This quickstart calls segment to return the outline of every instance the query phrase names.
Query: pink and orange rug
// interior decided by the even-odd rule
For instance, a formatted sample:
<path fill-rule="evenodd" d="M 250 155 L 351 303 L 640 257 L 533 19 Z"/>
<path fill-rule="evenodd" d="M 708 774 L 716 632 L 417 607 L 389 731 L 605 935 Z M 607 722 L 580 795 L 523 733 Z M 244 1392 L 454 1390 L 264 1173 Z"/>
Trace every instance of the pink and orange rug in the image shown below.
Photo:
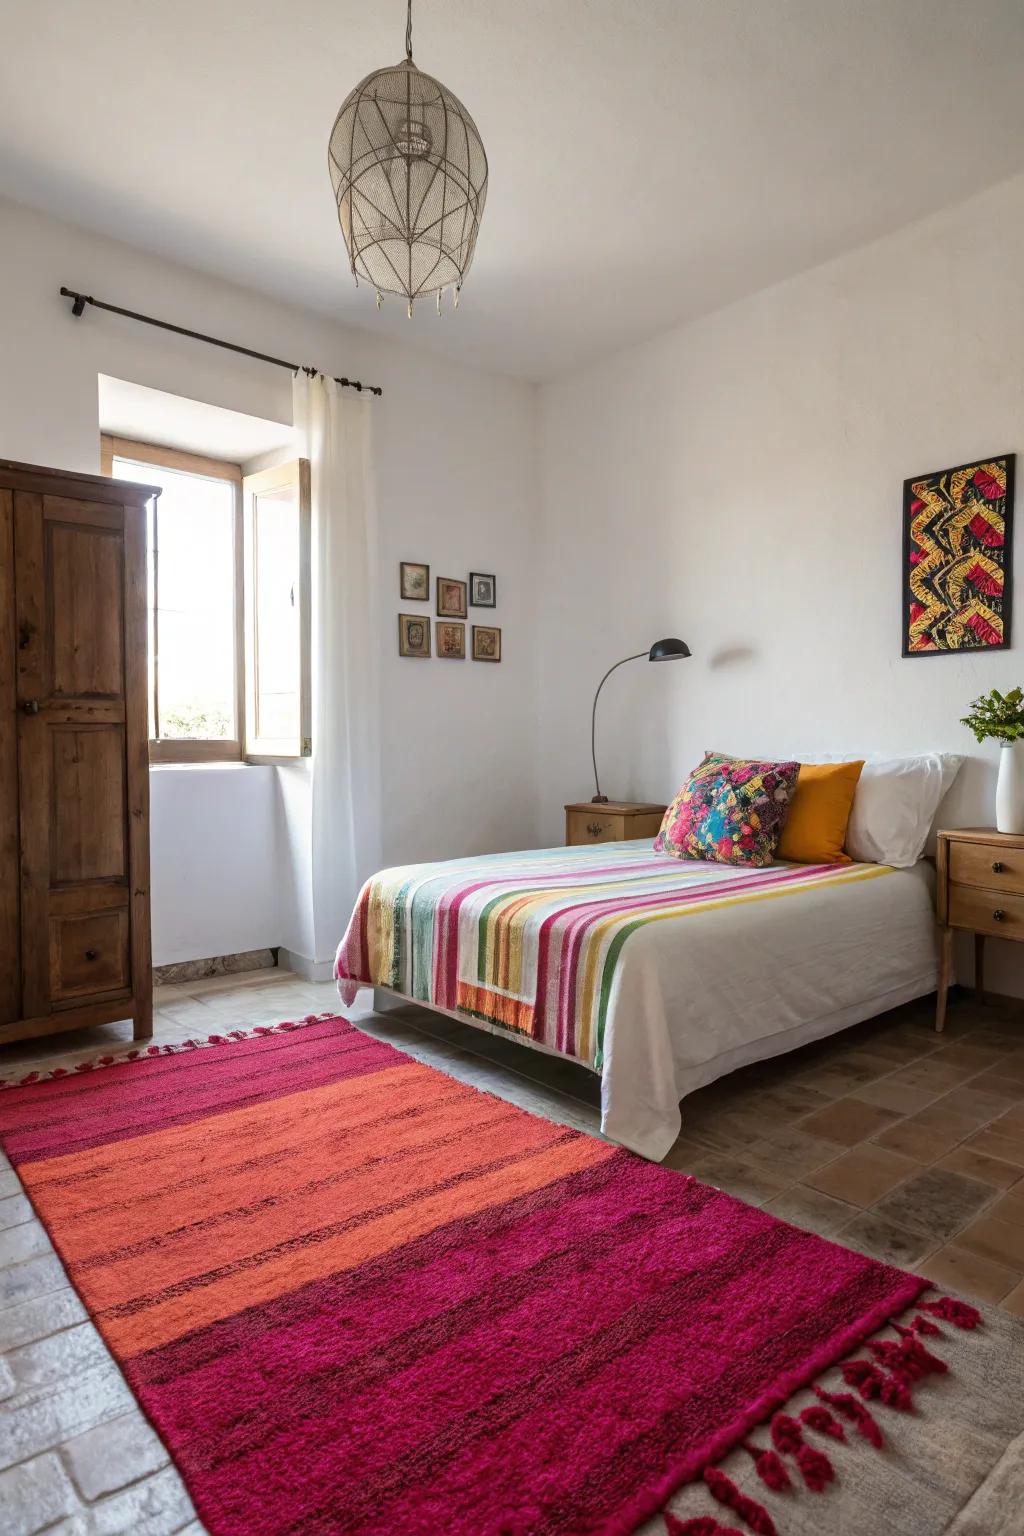
<path fill-rule="evenodd" d="M 725 1519 L 765 1536 L 775 1531 L 769 1513 L 714 1466 L 730 1449 L 745 1442 L 766 1485 L 824 1489 L 832 1475 L 827 1441 L 857 1432 L 878 1444 L 882 1434 L 866 1399 L 906 1408 L 919 1377 L 946 1367 L 920 1337 L 939 1332 L 928 1312 L 971 1327 L 978 1317 L 958 1302 L 921 1303 L 913 1324 L 843 1367 L 851 1392 L 821 1395 L 799 1421 L 780 1412 L 788 1397 L 918 1301 L 928 1282 L 829 1243 L 708 1187 L 464 1085 L 333 1018 L 261 1030 L 200 1049 L 154 1047 L 133 1059 L 11 1086 L 0 1097 L 0 1137 L 89 1312 L 175 1460 L 211 1536 L 606 1536 L 633 1531 L 684 1483 L 703 1476 Z M 713 1516 L 699 1522 L 665 1519 L 669 1532 L 721 1530 Z"/>

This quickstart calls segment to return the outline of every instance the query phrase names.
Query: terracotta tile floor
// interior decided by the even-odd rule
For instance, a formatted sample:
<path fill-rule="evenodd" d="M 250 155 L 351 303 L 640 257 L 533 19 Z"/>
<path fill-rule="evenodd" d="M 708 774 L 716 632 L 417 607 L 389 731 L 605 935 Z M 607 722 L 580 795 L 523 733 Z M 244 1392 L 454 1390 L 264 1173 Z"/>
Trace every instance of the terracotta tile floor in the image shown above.
<path fill-rule="evenodd" d="M 743 1070 L 690 1097 L 683 1105 L 684 1131 L 666 1162 L 792 1221 L 893 1263 L 921 1270 L 941 1286 L 1024 1315 L 1024 1004 L 979 1005 L 961 996 L 952 1002 L 946 1035 L 935 1036 L 926 999 L 813 1046 Z M 0 1528 L 20 1536 L 44 1530 L 66 1536 L 131 1531 L 134 1536 L 204 1536 L 183 1487 L 78 1303 L 14 1172 L 0 1153 Z M 598 1081 L 584 1069 L 419 1009 L 374 1015 L 368 991 L 356 1018 L 358 1026 L 453 1075 L 592 1134 L 598 1127 Z M 287 973 L 266 971 L 158 988 L 154 1039 L 164 1043 L 338 1008 L 333 984 L 310 985 Z M 0 1078 L 77 1062 L 128 1040 L 126 1025 L 0 1049 Z"/>

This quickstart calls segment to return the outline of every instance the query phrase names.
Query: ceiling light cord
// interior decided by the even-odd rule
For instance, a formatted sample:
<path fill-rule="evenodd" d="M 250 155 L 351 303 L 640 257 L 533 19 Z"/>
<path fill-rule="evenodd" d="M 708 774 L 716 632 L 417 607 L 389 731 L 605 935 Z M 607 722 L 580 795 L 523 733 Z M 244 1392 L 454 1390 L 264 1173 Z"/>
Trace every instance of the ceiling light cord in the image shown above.
<path fill-rule="evenodd" d="M 412 43 L 412 0 L 407 0 L 406 54 L 406 58 L 410 64 L 413 60 Z"/>

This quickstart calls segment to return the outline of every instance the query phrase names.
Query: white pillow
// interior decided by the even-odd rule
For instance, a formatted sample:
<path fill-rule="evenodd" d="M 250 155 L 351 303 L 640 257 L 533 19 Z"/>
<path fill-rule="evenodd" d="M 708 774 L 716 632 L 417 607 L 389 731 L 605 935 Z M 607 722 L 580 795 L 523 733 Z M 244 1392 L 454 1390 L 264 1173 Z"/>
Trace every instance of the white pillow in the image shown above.
<path fill-rule="evenodd" d="M 854 797 L 846 837 L 846 849 L 855 861 L 887 864 L 900 868 L 913 866 L 921 857 L 940 801 L 951 786 L 964 759 L 960 754 L 931 753 L 914 757 L 866 760 Z"/>

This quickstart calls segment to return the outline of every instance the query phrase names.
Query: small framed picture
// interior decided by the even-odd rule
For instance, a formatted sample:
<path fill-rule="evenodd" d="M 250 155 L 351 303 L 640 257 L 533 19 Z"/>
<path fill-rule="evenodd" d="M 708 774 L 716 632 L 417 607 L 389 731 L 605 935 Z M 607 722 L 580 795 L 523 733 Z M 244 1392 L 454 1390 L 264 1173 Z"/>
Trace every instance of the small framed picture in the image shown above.
<path fill-rule="evenodd" d="M 430 569 L 428 564 L 402 561 L 400 565 L 400 596 L 402 601 L 429 601 L 429 591 Z"/>
<path fill-rule="evenodd" d="M 461 580 L 439 576 L 436 580 L 437 616 L 443 618 L 458 618 L 465 619 L 467 615 L 467 583 Z"/>
<path fill-rule="evenodd" d="M 429 617 L 399 613 L 399 655 L 405 657 L 414 657 L 429 658 L 431 654 L 430 625 Z"/>
<path fill-rule="evenodd" d="M 466 627 L 464 623 L 438 620 L 435 622 L 436 638 L 436 652 L 439 659 L 466 659 L 466 644 L 465 633 Z"/>
<path fill-rule="evenodd" d="M 496 606 L 496 578 L 494 574 L 470 572 L 470 602 L 471 606 L 492 608 Z"/>
<path fill-rule="evenodd" d="M 501 662 L 501 629 L 497 627 L 472 625 L 472 656 L 474 661 Z"/>

